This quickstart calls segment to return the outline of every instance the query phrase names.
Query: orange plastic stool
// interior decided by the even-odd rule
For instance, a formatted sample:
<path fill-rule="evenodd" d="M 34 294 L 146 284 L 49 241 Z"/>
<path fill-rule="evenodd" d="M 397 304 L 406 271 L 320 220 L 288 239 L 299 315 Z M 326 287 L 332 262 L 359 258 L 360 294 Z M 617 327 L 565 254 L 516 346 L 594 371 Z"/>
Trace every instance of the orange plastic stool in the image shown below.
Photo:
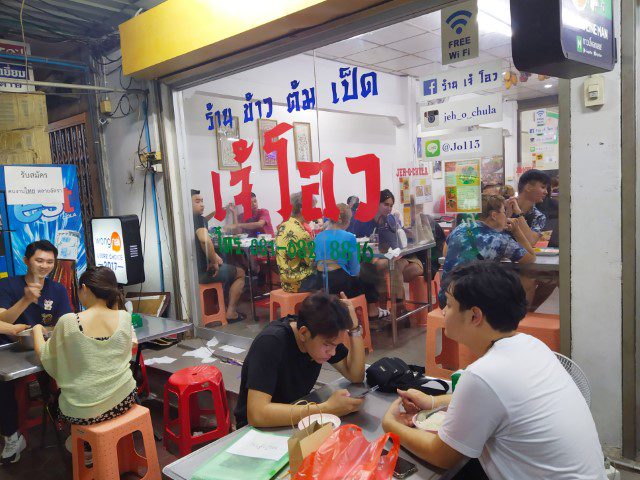
<path fill-rule="evenodd" d="M 299 306 L 310 293 L 307 292 L 293 293 L 286 292 L 281 289 L 270 291 L 270 321 L 274 321 L 275 319 L 284 317 L 291 314 L 296 314 Z M 276 313 L 279 306 L 280 312 L 279 317 L 276 317 Z"/>
<path fill-rule="evenodd" d="M 409 283 L 409 290 L 410 300 L 421 302 L 427 302 L 428 298 L 428 283 L 422 275 L 412 279 Z M 428 313 L 426 308 L 416 314 L 418 326 L 427 326 L 427 317 Z M 407 309 L 411 311 L 416 309 L 417 305 L 407 301 Z"/>
<path fill-rule="evenodd" d="M 227 396 L 222 375 L 216 367 L 207 364 L 183 369 L 171 375 L 165 386 L 163 415 L 164 431 L 163 444 L 167 449 L 169 440 L 173 442 L 178 446 L 180 457 L 189 454 L 192 450 L 193 446 L 220 438 L 228 434 L 230 429 L 230 413 L 227 402 Z M 215 414 L 217 423 L 216 429 L 194 437 L 191 433 L 191 426 L 199 423 L 201 414 Z M 206 409 L 199 406 L 197 392 L 211 391 L 214 405 L 214 409 Z M 170 416 L 169 393 L 175 394 L 178 398 L 178 417 L 172 420 Z M 179 426 L 179 433 L 174 433 L 170 427 Z"/>
<path fill-rule="evenodd" d="M 426 353 L 425 370 L 427 375 L 439 378 L 449 378 L 457 369 L 465 367 L 477 359 L 468 348 L 449 338 L 444 334 L 445 325 L 444 321 L 445 319 L 443 311 L 439 308 L 428 313 L 426 340 Z M 442 346 L 440 354 L 436 356 L 437 346 L 437 332 L 441 332 L 441 339 Z"/>
<path fill-rule="evenodd" d="M 42 424 L 42 415 L 33 417 L 29 416 L 30 410 L 34 408 L 42 409 L 45 403 L 40 399 L 31 399 L 29 392 L 29 385 L 37 381 L 37 375 L 33 374 L 15 380 L 15 397 L 18 407 L 18 419 L 19 431 L 27 438 L 29 429 Z"/>
<path fill-rule="evenodd" d="M 121 474 L 127 472 L 138 473 L 139 469 L 146 466 L 147 470 L 143 478 L 147 480 L 161 480 L 161 475 L 153 432 L 150 413 L 147 408 L 134 404 L 129 411 L 113 419 L 89 426 L 75 425 L 71 427 L 73 467 L 73 480 L 119 480 Z M 146 457 L 139 455 L 134 448 L 133 433 L 137 431 L 141 431 Z M 89 443 L 92 449 L 93 467 L 88 469 L 84 463 L 83 442 Z"/>
<path fill-rule="evenodd" d="M 226 311 L 223 287 L 222 283 L 212 283 L 210 284 L 199 284 L 200 298 L 200 303 L 202 310 L 202 325 L 204 326 L 216 322 L 221 322 L 222 326 L 228 324 L 226 317 Z M 208 292 L 215 292 L 215 299 L 213 295 Z"/>
<path fill-rule="evenodd" d="M 519 325 L 517 331 L 523 333 L 528 334 L 540 340 L 548 346 L 553 352 L 560 352 L 560 322 L 559 315 L 535 313 L 528 313 Z"/>
<path fill-rule="evenodd" d="M 363 331 L 363 340 L 365 348 L 368 352 L 372 352 L 373 350 L 370 331 L 368 313 L 367 303 L 366 298 L 364 294 L 363 294 L 356 297 L 349 299 L 353 305 L 357 315 L 358 315 Z"/>

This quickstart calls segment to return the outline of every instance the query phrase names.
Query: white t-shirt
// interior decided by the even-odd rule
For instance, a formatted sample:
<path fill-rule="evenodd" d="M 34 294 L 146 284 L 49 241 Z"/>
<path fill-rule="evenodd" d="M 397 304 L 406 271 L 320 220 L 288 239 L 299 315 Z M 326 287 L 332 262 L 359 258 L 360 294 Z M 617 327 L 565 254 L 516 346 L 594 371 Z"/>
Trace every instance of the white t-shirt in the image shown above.
<path fill-rule="evenodd" d="M 443 425 L 439 431 L 440 438 L 451 447 L 468 457 L 477 458 L 490 479 L 500 480 L 552 479 L 556 480 L 605 479 L 603 454 L 591 412 L 576 385 L 550 349 L 537 339 L 524 333 L 500 340 L 482 357 L 468 367 L 462 375 L 453 396 Z"/>

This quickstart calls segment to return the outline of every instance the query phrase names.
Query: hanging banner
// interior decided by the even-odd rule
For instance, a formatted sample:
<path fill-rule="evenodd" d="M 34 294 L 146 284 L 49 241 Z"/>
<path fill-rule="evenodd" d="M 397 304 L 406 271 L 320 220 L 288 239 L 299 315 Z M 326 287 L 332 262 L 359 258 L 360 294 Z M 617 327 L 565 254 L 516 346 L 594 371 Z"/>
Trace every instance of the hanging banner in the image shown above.
<path fill-rule="evenodd" d="M 420 108 L 420 114 L 422 131 L 438 130 L 490 123 L 502 121 L 503 116 L 502 97 L 501 92 L 496 94 L 479 96 L 471 99 L 434 105 L 424 106 Z"/>
<path fill-rule="evenodd" d="M 426 137 L 421 139 L 424 141 L 424 157 L 421 161 L 428 161 L 441 158 L 448 159 L 462 159 L 475 158 L 479 156 L 485 156 L 502 155 L 503 151 L 503 138 L 501 129 L 481 129 L 472 132 L 443 135 L 436 137 Z"/>
<path fill-rule="evenodd" d="M 455 161 L 445 161 L 445 213 L 480 213 L 482 208 L 481 199 L 480 159 L 471 159 L 473 160 Z"/>
<path fill-rule="evenodd" d="M 473 0 L 464 2 L 457 3 L 453 6 L 441 9 L 441 33 L 442 65 L 447 65 L 478 57 L 479 53 L 479 44 L 478 11 L 477 0 Z"/>
<path fill-rule="evenodd" d="M 504 63 L 501 59 L 480 65 L 477 65 L 465 68 L 456 69 L 452 69 L 428 76 L 420 78 L 419 84 L 418 101 L 422 102 L 490 89 L 500 86 L 503 81 L 502 73 L 504 70 Z"/>

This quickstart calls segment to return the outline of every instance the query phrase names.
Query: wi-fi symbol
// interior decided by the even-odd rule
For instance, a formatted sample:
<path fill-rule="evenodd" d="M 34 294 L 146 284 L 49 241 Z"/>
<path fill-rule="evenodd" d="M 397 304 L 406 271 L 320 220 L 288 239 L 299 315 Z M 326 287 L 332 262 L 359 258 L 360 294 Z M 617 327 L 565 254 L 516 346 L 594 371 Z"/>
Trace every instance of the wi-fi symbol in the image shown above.
<path fill-rule="evenodd" d="M 446 19 L 446 23 L 459 35 L 462 33 L 463 27 L 467 25 L 472 16 L 471 12 L 464 10 L 458 10 L 452 14 Z"/>

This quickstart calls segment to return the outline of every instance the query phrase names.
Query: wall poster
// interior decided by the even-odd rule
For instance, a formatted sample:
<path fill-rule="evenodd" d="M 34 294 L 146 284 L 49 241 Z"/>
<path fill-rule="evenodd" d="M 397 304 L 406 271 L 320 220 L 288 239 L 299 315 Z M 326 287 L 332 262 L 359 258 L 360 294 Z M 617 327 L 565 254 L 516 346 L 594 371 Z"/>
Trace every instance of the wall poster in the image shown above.
<path fill-rule="evenodd" d="M 216 125 L 215 132 L 217 145 L 218 167 L 219 170 L 236 170 L 240 168 L 240 166 L 235 160 L 232 146 L 235 141 L 239 140 L 240 136 L 239 131 L 239 121 L 238 117 L 233 117 L 232 128 L 226 125 Z"/>
<path fill-rule="evenodd" d="M 445 213 L 480 213 L 482 208 L 481 199 L 480 159 L 471 159 L 473 160 L 453 161 L 445 161 Z"/>
<path fill-rule="evenodd" d="M 260 153 L 261 167 L 262 170 L 277 170 L 277 155 L 275 151 L 267 154 L 265 153 L 263 148 L 264 144 L 264 137 L 265 133 L 277 126 L 277 121 L 269 119 L 258 119 L 258 132 Z"/>

